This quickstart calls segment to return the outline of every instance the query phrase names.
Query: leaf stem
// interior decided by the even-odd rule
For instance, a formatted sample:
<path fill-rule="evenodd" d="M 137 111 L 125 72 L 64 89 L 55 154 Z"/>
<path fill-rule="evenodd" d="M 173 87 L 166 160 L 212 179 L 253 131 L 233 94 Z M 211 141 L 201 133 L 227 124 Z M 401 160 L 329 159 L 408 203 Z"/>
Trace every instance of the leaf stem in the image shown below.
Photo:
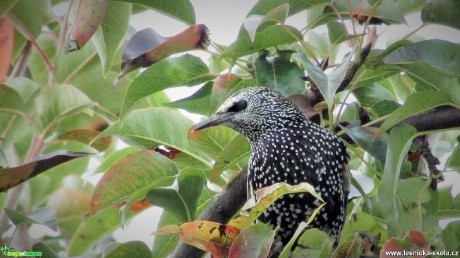
<path fill-rule="evenodd" d="M 70 75 L 68 75 L 66 79 L 63 82 L 63 84 L 68 84 L 70 80 L 72 80 L 76 75 L 80 73 L 80 71 L 94 59 L 97 55 L 97 53 L 95 52 L 85 60 L 78 66 L 73 71 Z"/>
<path fill-rule="evenodd" d="M 6 16 L 15 26 L 18 30 L 25 34 L 32 44 L 34 46 L 45 63 L 48 69 L 49 75 L 49 79 L 48 83 L 51 84 L 54 82 L 54 67 L 51 61 L 50 60 L 39 45 L 34 36 L 31 32 L 14 14 L 10 13 L 9 12 Z"/>
<path fill-rule="evenodd" d="M 24 118 L 30 122 L 34 121 L 33 120 L 33 118 L 27 114 L 21 111 L 13 109 L 7 108 L 0 108 L 0 112 L 5 112 L 15 114 L 20 116 Z"/>
<path fill-rule="evenodd" d="M 336 121 L 341 121 L 339 120 L 343 110 L 346 103 L 346 101 L 356 87 L 357 85 L 362 79 L 366 73 L 367 71 L 367 69 L 365 69 L 358 77 L 354 82 L 350 88 L 350 89 L 347 93 L 340 106 L 339 111 L 337 116 Z"/>
<path fill-rule="evenodd" d="M 424 23 L 422 24 L 418 27 L 406 35 L 400 40 L 402 40 L 406 39 L 414 34 L 424 27 L 425 27 L 426 23 Z"/>

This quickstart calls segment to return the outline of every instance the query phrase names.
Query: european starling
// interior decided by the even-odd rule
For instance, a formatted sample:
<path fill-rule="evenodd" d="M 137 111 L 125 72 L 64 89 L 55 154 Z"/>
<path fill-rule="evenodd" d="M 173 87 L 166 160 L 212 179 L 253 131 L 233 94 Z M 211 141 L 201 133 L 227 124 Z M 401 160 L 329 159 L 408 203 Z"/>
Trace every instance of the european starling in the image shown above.
<path fill-rule="evenodd" d="M 306 119 L 300 110 L 287 99 L 277 92 L 263 87 L 256 87 L 242 90 L 229 97 L 210 118 L 196 125 L 194 130 L 199 130 L 212 126 L 223 125 L 229 127 L 242 134 L 250 142 L 251 152 L 248 168 L 248 184 L 254 191 L 276 183 L 283 182 L 293 185 L 305 182 L 311 184 L 327 204 L 321 209 L 312 222 L 310 226 L 324 231 L 337 239 L 341 232 L 346 214 L 347 197 L 349 190 L 348 170 L 347 166 L 348 156 L 344 145 L 339 138 L 328 130 Z M 283 195 L 271 205 L 258 219 L 274 228 L 279 225 L 280 229 L 277 234 L 277 238 L 285 245 L 289 242 L 301 222 L 308 220 L 314 210 L 320 205 L 320 201 L 308 193 Z"/>

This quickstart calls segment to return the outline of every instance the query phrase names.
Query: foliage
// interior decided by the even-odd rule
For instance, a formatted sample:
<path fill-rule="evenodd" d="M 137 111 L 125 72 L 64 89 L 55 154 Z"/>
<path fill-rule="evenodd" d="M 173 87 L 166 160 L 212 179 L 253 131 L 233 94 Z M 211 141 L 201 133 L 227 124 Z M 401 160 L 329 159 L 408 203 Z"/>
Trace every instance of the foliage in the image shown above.
<path fill-rule="evenodd" d="M 437 188 L 441 175 L 458 174 L 460 155 L 458 123 L 445 123 L 441 115 L 428 126 L 400 125 L 435 111 L 460 111 L 460 44 L 442 39 L 424 39 L 417 35 L 418 28 L 390 43 L 378 38 L 377 32 L 405 23 L 406 15 L 415 13 L 425 27 L 435 24 L 450 26 L 458 35 L 460 7 L 456 0 L 372 1 L 368 0 L 326 1 L 283 0 L 279 1 L 259 0 L 249 12 L 234 42 L 228 46 L 218 44 L 208 37 L 206 25 L 195 25 L 195 12 L 189 0 L 159 1 L 131 0 L 107 1 L 75 0 L 69 12 L 53 13 L 57 6 L 70 7 L 70 0 L 2 0 L 0 4 L 0 185 L 0 230 L 2 250 L 27 250 L 40 251 L 52 258 L 63 252 L 70 256 L 99 257 L 104 253 L 109 257 L 150 257 L 167 257 L 182 239 L 217 256 L 242 257 L 267 257 L 276 232 L 261 223 L 251 224 L 278 196 L 294 192 L 309 192 L 314 195 L 309 185 L 291 186 L 283 185 L 265 189 L 257 203 L 246 206 L 227 224 L 195 220 L 247 163 L 250 148 L 244 138 L 227 128 L 217 127 L 198 132 L 191 131 L 193 123 L 180 109 L 202 115 L 211 115 L 225 98 L 240 89 L 257 85 L 273 88 L 285 95 L 303 94 L 310 119 L 337 131 L 347 141 L 351 171 L 362 176 L 352 179 L 355 191 L 348 207 L 347 220 L 334 257 L 385 254 L 386 251 L 413 250 L 458 250 L 460 226 L 459 221 L 440 227 L 442 219 L 460 219 L 460 195 L 452 196 L 452 188 Z M 117 243 L 112 236 L 114 231 L 152 205 L 163 209 L 154 243 L 133 242 Z M 128 21 L 132 14 L 153 9 L 190 25 L 187 29 L 174 35 L 161 36 L 152 29 L 134 35 Z M 302 234 L 307 222 L 298 229 L 299 241 L 308 251 L 293 250 L 293 257 L 328 257 L 333 251 L 333 240 L 319 230 L 309 229 Z M 172 103 L 164 90 L 184 86 L 196 86 L 196 93 Z M 26 234 L 32 224 L 43 225 L 58 233 L 35 239 Z M 307 17 L 303 27 L 289 26 L 289 17 L 299 13 Z M 206 51 L 209 55 L 208 61 L 186 52 L 192 50 Z M 82 178 L 101 176 L 97 184 L 90 184 Z M 289 255 L 291 242 L 282 253 L 283 258 Z M 130 147 L 118 148 L 120 140 Z"/>

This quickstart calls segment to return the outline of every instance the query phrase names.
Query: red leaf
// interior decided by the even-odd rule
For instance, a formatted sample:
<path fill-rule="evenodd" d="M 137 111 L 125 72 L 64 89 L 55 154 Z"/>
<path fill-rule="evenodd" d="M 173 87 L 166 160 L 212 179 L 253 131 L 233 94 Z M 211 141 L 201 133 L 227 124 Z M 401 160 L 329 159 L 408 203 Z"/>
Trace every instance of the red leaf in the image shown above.
<path fill-rule="evenodd" d="M 12 60 L 13 56 L 14 42 L 14 28 L 13 24 L 4 17 L 0 17 L 0 57 L 1 55 L 0 62 L 0 83 L 4 82 L 8 74 Z"/>
<path fill-rule="evenodd" d="M 105 172 L 101 179 L 96 186 L 91 199 L 90 209 L 92 213 L 96 212 L 101 209 L 113 206 L 127 200 L 138 190 L 160 179 L 177 174 L 174 164 L 162 155 L 152 150 L 144 150 L 128 154 L 111 166 L 109 170 Z"/>
<path fill-rule="evenodd" d="M 104 19 L 107 7 L 107 1 L 83 0 L 76 0 L 72 2 L 71 10 L 69 16 L 69 22 L 70 26 L 69 30 L 67 34 L 66 43 L 66 51 L 69 52 L 80 49 L 92 36 L 96 31 Z"/>
<path fill-rule="evenodd" d="M 423 247 L 428 247 L 429 245 L 423 233 L 419 231 L 414 230 L 410 230 L 408 234 L 408 238 L 411 242 L 419 247 L 425 248 Z"/>
<path fill-rule="evenodd" d="M 167 38 L 161 36 L 152 29 L 145 29 L 136 33 L 130 40 L 124 51 L 120 77 L 140 67 L 147 67 L 173 54 L 198 49 L 206 49 L 209 43 L 208 30 L 206 26 L 201 24 L 190 26 L 190 27 L 177 35 Z"/>
<path fill-rule="evenodd" d="M 59 135 L 58 139 L 61 140 L 72 140 L 87 144 L 99 151 L 104 151 L 109 147 L 112 142 L 111 138 L 109 137 L 101 137 L 94 141 L 92 141 L 98 134 L 99 136 L 99 132 L 95 130 L 84 128 L 78 128 L 80 129 L 76 129 L 68 131 L 60 135 Z"/>
<path fill-rule="evenodd" d="M 227 90 L 238 83 L 241 79 L 234 74 L 230 73 L 226 73 L 228 74 L 221 74 L 215 81 L 213 85 L 213 92 L 219 92 L 217 91 Z"/>
<path fill-rule="evenodd" d="M 402 246 L 401 245 L 401 240 L 399 240 L 395 238 L 392 238 L 388 240 L 382 248 L 380 252 L 380 257 L 383 258 L 391 258 L 395 257 L 392 255 L 387 255 L 387 252 L 396 251 L 402 251 L 404 250 Z"/>

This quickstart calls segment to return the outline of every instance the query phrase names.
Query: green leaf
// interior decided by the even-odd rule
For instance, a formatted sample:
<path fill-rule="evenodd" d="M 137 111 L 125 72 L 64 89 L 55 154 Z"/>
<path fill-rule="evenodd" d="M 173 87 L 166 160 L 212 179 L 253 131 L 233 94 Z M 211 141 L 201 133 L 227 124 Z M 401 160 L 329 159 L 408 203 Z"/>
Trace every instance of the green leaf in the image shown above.
<path fill-rule="evenodd" d="M 314 211 L 311 216 L 308 223 L 310 223 L 320 208 L 324 206 L 324 202 L 319 194 L 315 192 L 313 186 L 307 183 L 302 183 L 295 185 L 291 185 L 284 183 L 277 183 L 272 185 L 259 189 L 255 192 L 255 198 L 248 199 L 238 215 L 231 219 L 227 225 L 234 227 L 238 229 L 242 229 L 250 225 L 271 205 L 281 196 L 286 194 L 297 193 L 309 193 L 317 199 L 321 201 L 319 208 Z"/>
<path fill-rule="evenodd" d="M 401 180 L 398 185 L 397 192 L 397 196 L 401 202 L 404 207 L 409 207 L 412 205 L 420 205 L 429 201 L 430 201 L 431 196 L 428 190 L 429 185 L 426 181 L 421 178 L 416 177 L 412 177 L 404 180 Z"/>
<path fill-rule="evenodd" d="M 28 103 L 30 99 L 34 94 L 40 87 L 36 82 L 31 80 L 31 79 L 24 77 L 18 77 L 10 79 L 4 83 L 4 84 L 13 89 L 22 97 L 22 101 Z"/>
<path fill-rule="evenodd" d="M 322 34 L 319 34 L 314 31 L 315 30 L 311 30 L 303 37 L 306 38 L 306 43 L 311 47 L 312 55 L 313 57 L 314 55 L 317 59 L 321 59 L 323 60 L 327 58 L 330 58 L 329 63 L 336 59 L 335 55 L 336 56 L 338 48 L 331 44 L 331 43 L 327 34 L 326 33 Z"/>
<path fill-rule="evenodd" d="M 327 24 L 329 38 L 332 44 L 338 44 L 350 38 L 350 36 L 347 31 L 346 27 L 341 23 L 336 21 L 332 21 Z"/>
<path fill-rule="evenodd" d="M 460 194 L 458 194 L 454 197 L 452 197 L 452 195 L 451 191 L 445 191 L 443 192 L 439 191 L 438 196 L 439 201 L 437 206 L 437 210 L 434 212 L 437 218 L 446 218 L 448 219 L 453 218 L 458 218 L 460 215 Z M 451 188 L 452 187 L 446 189 L 452 190 Z"/>
<path fill-rule="evenodd" d="M 254 14 L 247 17 L 244 22 L 243 25 L 253 42 L 258 30 L 260 31 L 267 27 L 267 26 L 272 25 L 278 23 L 284 23 L 288 15 L 289 9 L 289 4 L 283 4 L 270 11 L 265 15 L 256 15 Z"/>
<path fill-rule="evenodd" d="M 191 25 L 196 23 L 194 9 L 192 5 L 189 0 L 157 0 L 153 1 L 149 0 L 118 0 L 121 1 L 128 2 L 138 4 L 142 6 L 156 10 L 171 17 L 175 18 L 184 22 Z"/>
<path fill-rule="evenodd" d="M 386 228 L 384 228 L 385 225 L 377 222 L 376 218 L 365 212 L 358 212 L 351 217 L 351 219 L 346 221 L 343 229 L 341 234 L 340 243 L 343 243 L 347 239 L 352 236 L 357 232 L 366 231 L 373 235 L 380 234 L 381 236 L 381 240 L 387 239 L 388 232 Z"/>
<path fill-rule="evenodd" d="M 7 112 L 9 113 L 19 111 L 24 111 L 25 109 L 25 104 L 19 93 L 15 90 L 14 89 L 2 84 L 0 84 L 0 99 L 2 100 L 0 103 L 0 112 Z"/>
<path fill-rule="evenodd" d="M 402 236 L 406 233 L 401 230 L 399 219 L 402 215 L 402 208 L 401 203 L 397 200 L 396 196 L 400 175 L 401 165 L 405 156 L 406 156 L 410 146 L 412 138 L 416 136 L 417 132 L 414 127 L 408 125 L 405 125 L 392 129 L 389 136 L 387 154 L 386 153 L 384 172 L 378 192 L 378 196 L 379 202 L 383 215 L 386 219 L 390 235 Z"/>
<path fill-rule="evenodd" d="M 253 14 L 262 15 L 266 14 L 278 6 L 282 4 L 288 4 L 290 8 L 289 9 L 289 16 L 293 15 L 304 10 L 319 6 L 324 6 L 331 2 L 328 0 L 290 0 L 283 0 L 279 1 L 267 0 L 259 0 L 255 6 L 249 11 L 248 16 Z"/>
<path fill-rule="evenodd" d="M 394 96 L 388 88 L 384 87 L 384 86 L 381 82 L 377 82 L 364 86 L 366 87 L 362 87 L 356 88 L 353 92 L 353 93 L 358 100 L 361 105 L 366 107 L 370 107 L 383 100 L 395 100 Z"/>
<path fill-rule="evenodd" d="M 91 216 L 82 222 L 76 231 L 75 231 L 69 244 L 68 251 L 69 256 L 77 256 L 82 254 L 89 248 L 116 229 L 120 227 L 119 208 L 110 208 L 101 211 L 93 216 Z M 129 221 L 136 213 L 128 211 L 124 220 Z"/>
<path fill-rule="evenodd" d="M 435 39 L 431 40 L 426 40 L 403 46 L 396 49 L 383 59 L 383 63 L 397 65 L 403 68 L 408 64 L 419 63 L 424 63 L 428 65 L 433 69 L 450 76 L 454 76 L 460 79 L 460 45 L 442 40 Z"/>
<path fill-rule="evenodd" d="M 298 244 L 302 246 L 308 248 L 298 248 L 294 249 L 292 257 L 295 258 L 305 257 L 306 254 L 308 258 L 309 257 L 319 257 L 323 258 L 330 257 L 333 247 L 334 240 L 333 240 L 324 232 L 316 228 L 306 230 L 299 239 Z"/>
<path fill-rule="evenodd" d="M 100 59 L 97 54 L 97 50 L 91 41 L 78 51 L 59 55 L 56 62 L 55 71 L 56 81 L 68 83 L 79 89 L 96 103 L 114 114 L 119 112 L 128 87 L 131 82 L 127 79 L 121 80 L 114 84 L 118 77 L 118 73 L 111 71 L 102 76 L 103 71 Z M 42 65 L 39 69 L 43 70 Z"/>
<path fill-rule="evenodd" d="M 460 18 L 458 14 L 460 11 L 460 3 L 455 0 L 426 0 L 425 4 L 423 7 L 421 14 L 421 18 L 424 23 L 436 23 L 449 26 L 460 30 Z"/>
<path fill-rule="evenodd" d="M 187 85 L 188 86 L 193 86 L 212 79 L 214 76 L 209 75 L 209 71 L 206 65 L 198 58 L 187 54 L 181 57 L 164 59 L 152 65 L 143 73 L 136 78 L 130 86 L 126 94 L 120 114 L 121 117 L 125 116 L 133 107 L 138 102 L 143 98 L 152 94 L 170 87 Z"/>
<path fill-rule="evenodd" d="M 146 148 L 154 148 L 163 145 L 174 148 L 184 154 L 210 167 L 210 164 L 207 155 L 191 146 L 186 135 L 193 124 L 193 122 L 178 112 L 163 108 L 146 108 L 148 109 L 136 110 L 131 112 L 101 133 L 98 137 L 117 135 L 127 143 L 137 145 Z"/>
<path fill-rule="evenodd" d="M 238 134 L 224 147 L 220 154 L 216 157 L 214 165 L 211 171 L 211 180 L 215 180 L 219 177 L 221 173 L 228 169 L 235 167 L 240 170 L 246 165 L 249 158 L 250 152 L 250 146 L 247 140 L 242 136 Z"/>
<path fill-rule="evenodd" d="M 206 181 L 202 176 L 190 173 L 184 173 L 184 172 L 179 175 L 174 184 L 170 187 L 155 188 L 148 192 L 147 199 L 152 204 L 163 208 L 174 215 L 183 222 L 192 221 L 195 217 L 195 213 L 197 206 L 198 199 L 204 186 Z"/>
<path fill-rule="evenodd" d="M 305 81 L 301 79 L 304 75 L 303 70 L 295 64 L 290 62 L 290 58 L 292 54 L 292 51 L 278 51 L 278 56 L 272 57 L 268 56 L 266 52 L 260 54 L 255 63 L 256 71 L 256 77 L 258 85 L 273 89 L 280 92 L 285 96 L 293 94 L 300 93 L 305 90 Z"/>
<path fill-rule="evenodd" d="M 253 42 L 247 33 L 242 35 L 223 52 L 222 57 L 225 58 L 230 58 L 234 59 L 254 53 L 262 49 L 280 45 L 287 44 L 295 42 L 299 39 L 302 39 L 302 35 L 296 28 L 286 25 L 272 25 L 262 31 L 256 33 Z"/>
<path fill-rule="evenodd" d="M 100 166 L 98 167 L 97 172 L 104 172 L 108 170 L 113 165 L 124 157 L 132 153 L 139 151 L 139 149 L 131 146 L 112 152 L 106 156 L 105 157 Z"/>
<path fill-rule="evenodd" d="M 363 240 L 358 233 L 355 233 L 355 234 L 348 238 L 342 245 L 337 248 L 334 252 L 333 258 L 354 257 L 358 257 L 361 255 L 363 247 Z"/>
<path fill-rule="evenodd" d="M 41 33 L 42 25 L 46 23 L 50 19 L 51 15 L 50 11 L 51 9 L 49 1 L 43 0 L 36 0 L 32 1 L 24 0 L 18 0 L 15 4 L 11 12 L 23 25 L 31 32 L 34 37 L 36 37 Z M 27 34 L 24 31 L 20 30 L 22 34 L 28 38 Z M 21 28 L 20 26 L 16 26 L 18 24 L 15 24 L 15 28 Z M 35 15 L 29 15 L 32 11 Z"/>
<path fill-rule="evenodd" d="M 106 75 L 113 63 L 116 52 L 127 31 L 131 14 L 132 5 L 126 3 L 113 1 L 109 1 L 107 7 L 106 13 L 101 25 L 92 38 L 98 52 L 102 64 L 103 74 Z"/>
<path fill-rule="evenodd" d="M 17 1 L 18 0 L 4 0 L 0 2 L 0 16 L 5 14 L 5 12 L 6 12 L 12 8 Z"/>
<path fill-rule="evenodd" d="M 345 76 L 350 62 L 353 54 L 349 54 L 343 61 L 340 65 L 336 67 L 333 71 L 326 75 L 319 67 L 314 64 L 307 58 L 305 54 L 301 53 L 297 53 L 292 55 L 291 60 L 298 61 L 302 64 L 304 68 L 307 72 L 310 77 L 316 84 L 319 88 L 324 98 L 327 103 L 329 108 L 333 107 L 335 96 L 336 91 Z M 351 53 L 353 53 L 356 48 L 355 45 Z"/>
<path fill-rule="evenodd" d="M 203 115 L 209 115 L 210 102 L 211 94 L 213 86 L 213 82 L 208 82 L 202 87 L 190 96 L 170 103 L 166 103 L 165 105 L 175 108 L 184 109 L 190 112 Z"/>
<path fill-rule="evenodd" d="M 150 258 L 152 257 L 151 252 L 149 248 L 144 242 L 140 241 L 131 241 L 120 244 L 116 247 L 106 256 L 104 257 L 109 258 L 118 258 L 131 257 L 146 258 Z"/>
<path fill-rule="evenodd" d="M 400 24 L 405 23 L 405 19 L 398 7 L 395 3 L 396 1 L 392 0 L 378 1 L 378 5 L 375 11 L 373 10 L 375 5 L 371 5 L 368 0 L 351 0 L 347 1 L 334 1 L 334 4 L 337 9 L 338 13 L 343 17 L 350 18 L 350 12 L 354 17 L 361 18 L 360 21 L 362 23 L 366 21 L 368 16 L 372 15 L 373 18 L 376 18 L 388 24 Z M 336 16 L 335 12 L 330 8 L 325 9 L 325 14 L 332 16 L 332 15 Z"/>
<path fill-rule="evenodd" d="M 420 11 L 420 10 L 423 6 L 425 2 L 425 0 L 408 0 L 406 1 L 396 1 L 395 3 L 400 11 L 405 15 L 413 12 Z"/>
<path fill-rule="evenodd" d="M 35 105 L 37 123 L 44 129 L 53 125 L 61 118 L 82 111 L 92 105 L 92 101 L 83 93 L 71 85 L 51 85 L 42 87 L 34 101 Z"/>
<path fill-rule="evenodd" d="M 142 151 L 136 152 L 127 155 L 114 164 L 103 176 L 96 186 L 92 198 L 90 208 L 93 213 L 101 209 L 109 207 L 128 199 L 133 195 L 139 195 L 139 192 L 143 192 L 144 196 L 139 198 L 145 198 L 145 194 L 152 188 L 161 186 L 170 185 L 172 180 L 160 180 L 167 177 L 171 177 L 177 175 L 177 169 L 172 161 L 166 157 L 152 150 L 146 150 Z"/>
<path fill-rule="evenodd" d="M 349 135 L 352 140 L 360 146 L 367 152 L 376 158 L 384 162 L 386 154 L 388 141 L 388 134 L 384 133 L 379 135 L 378 133 L 378 129 L 374 127 L 355 127 L 349 128 L 340 126 L 343 130 Z"/>
<path fill-rule="evenodd" d="M 416 92 L 409 96 L 403 106 L 397 109 L 389 115 L 389 116 L 381 126 L 379 130 L 381 132 L 389 131 L 388 130 L 396 125 L 400 122 L 409 117 L 423 112 L 434 108 L 439 106 L 448 105 L 452 103 L 450 97 L 446 94 L 442 92 L 436 91 L 423 91 L 419 92 Z"/>
<path fill-rule="evenodd" d="M 56 218 L 56 213 L 54 209 L 49 207 L 39 208 L 33 211 L 30 215 L 26 216 L 18 212 L 11 209 L 5 208 L 4 209 L 6 213 L 10 219 L 15 225 L 26 224 L 38 224 L 46 226 L 52 230 L 57 231 Z"/>
<path fill-rule="evenodd" d="M 248 226 L 242 230 L 234 240 L 229 252 L 229 257 L 248 257 L 261 258 L 268 257 L 269 252 L 275 236 L 276 231 L 271 229 L 268 225 L 261 223 L 256 223 L 258 224 Z"/>
<path fill-rule="evenodd" d="M 311 8 L 307 10 L 307 18 L 306 23 L 309 27 L 314 28 L 316 27 L 316 21 L 320 21 L 325 8 L 326 8 L 325 5 L 320 5 Z M 331 20 L 334 20 L 334 18 L 331 18 Z M 322 24 L 317 24 L 320 25 Z"/>
<path fill-rule="evenodd" d="M 450 222 L 444 230 L 442 236 L 447 250 L 455 251 L 456 250 L 460 250 L 460 221 L 452 221 L 454 222 Z"/>
<path fill-rule="evenodd" d="M 434 69 L 428 65 L 424 63 L 413 63 L 401 66 L 402 70 L 406 72 L 409 77 L 416 82 L 422 85 L 426 85 L 430 87 L 435 90 L 438 90 L 444 92 L 451 97 L 452 101 L 456 103 L 456 104 L 460 104 L 460 84 L 458 79 L 454 77 L 448 76 Z"/>
<path fill-rule="evenodd" d="M 43 255 L 40 257 L 53 258 L 59 258 L 58 254 L 54 251 L 49 246 L 44 243 L 38 242 L 39 243 L 35 243 L 32 247 L 32 251 L 35 252 L 39 252 Z"/>
<path fill-rule="evenodd" d="M 387 100 L 386 101 L 385 99 L 378 102 L 371 106 L 372 110 L 377 116 L 378 117 L 380 117 L 388 115 L 393 112 L 398 108 L 401 106 L 396 102 L 395 101 Z"/>
<path fill-rule="evenodd" d="M 215 159 L 221 153 L 224 148 L 231 140 L 236 134 L 236 132 L 228 127 L 219 126 L 217 127 L 212 127 L 205 130 L 195 131 L 189 131 L 188 136 L 189 141 L 192 146 L 208 154 L 211 158 Z"/>
<path fill-rule="evenodd" d="M 167 234 L 163 235 L 157 235 L 155 236 L 153 244 L 152 257 L 159 258 L 166 258 L 173 251 L 177 244 L 179 240 L 178 236 L 175 234 Z M 170 212 L 164 210 L 158 223 L 157 228 L 162 228 L 168 225 L 178 225 L 182 224 L 182 220 L 179 219 Z"/>
<path fill-rule="evenodd" d="M 304 231 L 305 229 L 308 225 L 306 222 L 302 221 L 297 228 L 294 234 L 291 238 L 291 239 L 288 243 L 283 249 L 279 256 L 279 258 L 287 258 L 289 257 L 292 250 L 292 247 L 299 237 Z"/>
<path fill-rule="evenodd" d="M 448 159 L 445 166 L 453 169 L 456 170 L 460 171 L 460 143 L 455 149 L 451 155 Z"/>

